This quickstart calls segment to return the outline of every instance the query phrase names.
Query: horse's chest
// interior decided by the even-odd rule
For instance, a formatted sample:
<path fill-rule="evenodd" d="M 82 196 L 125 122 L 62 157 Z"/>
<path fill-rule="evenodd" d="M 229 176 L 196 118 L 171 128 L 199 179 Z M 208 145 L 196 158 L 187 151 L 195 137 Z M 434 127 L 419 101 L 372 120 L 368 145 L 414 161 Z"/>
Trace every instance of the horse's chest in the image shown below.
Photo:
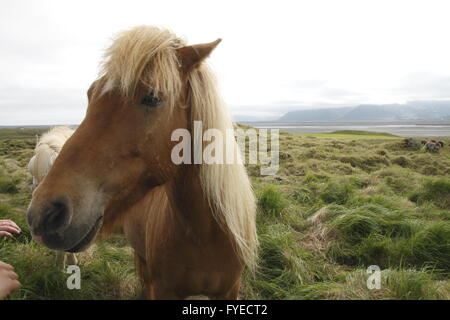
<path fill-rule="evenodd" d="M 230 282 L 234 282 L 239 278 L 242 271 L 242 266 L 235 252 L 230 245 L 224 245 L 223 239 L 214 238 L 207 240 L 201 240 L 191 235 L 185 235 L 185 237 L 171 240 L 171 242 L 162 244 L 155 248 L 151 261 L 147 261 L 153 279 L 171 283 L 174 285 L 187 285 L 198 288 L 214 291 L 223 286 L 228 286 Z"/>

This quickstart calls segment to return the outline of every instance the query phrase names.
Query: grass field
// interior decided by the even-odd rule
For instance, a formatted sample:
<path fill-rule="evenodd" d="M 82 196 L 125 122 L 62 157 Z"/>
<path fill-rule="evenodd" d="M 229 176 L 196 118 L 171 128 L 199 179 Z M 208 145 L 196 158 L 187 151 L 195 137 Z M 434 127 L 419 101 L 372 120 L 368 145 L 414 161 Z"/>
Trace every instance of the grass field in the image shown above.
<path fill-rule="evenodd" d="M 249 165 L 248 169 L 258 200 L 258 230 L 260 242 L 259 267 L 255 275 L 245 273 L 241 294 L 242 299 L 450 299 L 450 149 L 447 145 L 438 155 L 405 149 L 401 138 L 386 134 L 348 131 L 329 134 L 293 134 L 284 132 L 280 133 L 280 169 L 276 176 L 259 176 L 259 165 Z M 24 217 L 30 197 L 30 177 L 26 171 L 26 164 L 32 155 L 36 133 L 42 129 L 22 130 L 1 129 L 0 134 L 0 219 L 12 219 L 18 223 L 24 232 L 14 239 L 0 240 L 0 260 L 14 265 L 22 283 L 21 289 L 12 295 L 10 299 L 135 299 L 141 297 L 140 285 L 135 275 L 132 250 L 120 236 L 98 242 L 79 256 L 82 278 L 81 290 L 67 290 L 66 284 L 67 275 L 55 268 L 53 251 L 32 242 Z M 374 264 L 381 268 L 381 289 L 367 289 L 367 268 Z"/>

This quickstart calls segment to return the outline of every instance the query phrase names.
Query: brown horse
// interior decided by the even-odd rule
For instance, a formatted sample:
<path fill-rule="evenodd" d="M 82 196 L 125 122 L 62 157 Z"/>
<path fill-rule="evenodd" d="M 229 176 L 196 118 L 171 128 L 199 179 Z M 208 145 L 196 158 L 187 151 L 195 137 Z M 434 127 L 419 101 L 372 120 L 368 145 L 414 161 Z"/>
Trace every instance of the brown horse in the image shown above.
<path fill-rule="evenodd" d="M 100 75 L 88 91 L 89 105 L 85 119 L 64 146 L 49 173 L 35 191 L 28 212 L 28 222 L 35 240 L 53 249 L 74 252 L 85 251 L 100 229 L 105 233 L 120 225 L 134 250 L 139 272 L 151 299 L 179 299 L 201 295 L 211 298 L 234 299 L 238 297 L 241 276 L 245 266 L 255 267 L 257 244 L 254 197 L 248 177 L 241 162 L 230 164 L 175 164 L 170 155 L 177 142 L 172 140 L 172 132 L 179 128 L 192 132 L 195 121 L 202 121 L 204 130 L 212 128 L 224 131 L 233 127 L 226 108 L 219 96 L 213 75 L 204 61 L 220 41 L 190 46 L 169 31 L 155 27 L 141 26 L 119 34 L 106 53 Z"/>

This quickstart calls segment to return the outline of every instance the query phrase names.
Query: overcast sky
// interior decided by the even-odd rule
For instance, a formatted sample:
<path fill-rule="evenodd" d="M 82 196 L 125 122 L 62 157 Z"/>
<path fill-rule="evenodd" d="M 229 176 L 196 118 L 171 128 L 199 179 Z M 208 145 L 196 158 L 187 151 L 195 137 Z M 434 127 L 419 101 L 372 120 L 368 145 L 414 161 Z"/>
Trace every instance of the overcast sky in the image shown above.
<path fill-rule="evenodd" d="M 307 107 L 317 107 L 366 103 L 399 103 L 420 99 L 450 99 L 450 5 L 445 1 L 365 1 L 361 0 L 267 1 L 170 1 L 166 0 L 124 1 L 47 1 L 1 0 L 0 17 L 0 125 L 45 124 L 77 124 L 83 119 L 87 103 L 85 91 L 96 77 L 102 52 L 117 31 L 142 24 L 153 24 L 167 27 L 186 38 L 190 44 L 212 41 L 219 37 L 224 39 L 209 60 L 218 75 L 222 92 L 235 117 L 252 116 L 257 118 L 276 117 L 287 111 Z"/>

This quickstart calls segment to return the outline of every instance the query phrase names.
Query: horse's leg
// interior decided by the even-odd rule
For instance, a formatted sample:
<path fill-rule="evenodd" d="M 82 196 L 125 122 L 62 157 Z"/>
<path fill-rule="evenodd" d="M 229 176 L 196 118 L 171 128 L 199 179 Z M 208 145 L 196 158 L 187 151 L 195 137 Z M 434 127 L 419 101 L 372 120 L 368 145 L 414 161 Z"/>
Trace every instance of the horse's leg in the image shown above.
<path fill-rule="evenodd" d="M 238 300 L 239 293 L 240 287 L 240 281 L 237 281 L 235 285 L 227 292 L 226 291 L 223 295 L 219 295 L 215 297 L 216 299 L 223 300 Z"/>
<path fill-rule="evenodd" d="M 152 300 L 177 300 L 182 299 L 174 293 L 173 290 L 169 290 L 161 285 L 158 284 L 153 282 L 154 283 L 149 283 L 147 284 L 148 290 L 148 298 Z"/>
<path fill-rule="evenodd" d="M 57 268 L 63 271 L 65 271 L 65 267 L 66 253 L 62 251 L 56 251 L 55 258 L 55 264 Z"/>
<path fill-rule="evenodd" d="M 68 253 L 66 254 L 67 256 L 67 264 L 70 265 L 78 265 L 78 261 L 75 253 Z"/>

